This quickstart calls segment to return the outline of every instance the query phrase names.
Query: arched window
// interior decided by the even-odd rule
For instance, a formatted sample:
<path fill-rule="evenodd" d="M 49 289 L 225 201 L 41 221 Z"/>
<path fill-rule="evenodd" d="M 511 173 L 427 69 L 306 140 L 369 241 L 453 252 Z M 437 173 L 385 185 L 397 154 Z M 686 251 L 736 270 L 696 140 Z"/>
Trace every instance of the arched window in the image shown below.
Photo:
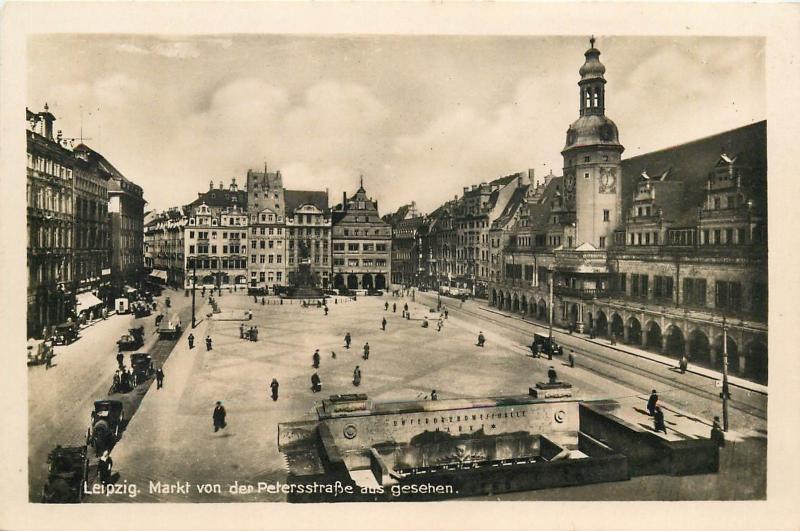
<path fill-rule="evenodd" d="M 586 108 L 590 108 L 591 106 L 591 98 L 590 89 L 587 88 L 586 92 L 585 93 L 585 106 Z"/>
<path fill-rule="evenodd" d="M 599 107 L 599 92 L 600 92 L 599 88 L 595 88 L 594 90 L 593 88 L 593 104 L 592 106 L 596 108 Z"/>

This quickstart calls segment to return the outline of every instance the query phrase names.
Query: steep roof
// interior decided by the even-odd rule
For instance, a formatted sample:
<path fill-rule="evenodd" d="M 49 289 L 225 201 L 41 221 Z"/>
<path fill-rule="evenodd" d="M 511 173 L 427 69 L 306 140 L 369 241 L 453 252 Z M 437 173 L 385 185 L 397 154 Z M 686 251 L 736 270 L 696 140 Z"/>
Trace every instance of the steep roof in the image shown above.
<path fill-rule="evenodd" d="M 515 187 L 511 196 L 500 214 L 493 222 L 492 227 L 495 228 L 500 228 L 506 225 L 511 220 L 522 204 L 530 186 L 528 183 L 526 185 Z"/>
<path fill-rule="evenodd" d="M 290 214 L 297 208 L 305 204 L 311 204 L 324 212 L 328 210 L 328 193 L 324 191 L 286 190 L 284 190 L 284 196 L 286 212 Z"/>
<path fill-rule="evenodd" d="M 645 170 L 649 176 L 661 175 L 668 171 L 665 181 L 683 181 L 682 193 L 663 194 L 665 211 L 680 224 L 692 224 L 696 220 L 697 210 L 703 203 L 706 193 L 706 180 L 723 154 L 743 167 L 742 183 L 760 209 L 766 209 L 767 167 L 766 142 L 766 120 L 679 145 L 630 158 L 622 161 L 622 197 L 623 215 L 627 216 L 632 205 L 639 178 Z"/>
<path fill-rule="evenodd" d="M 228 207 L 237 206 L 238 208 L 245 209 L 247 205 L 247 192 L 243 190 L 232 191 L 228 189 L 211 189 L 205 192 L 198 193 L 198 198 L 189 203 L 187 210 L 191 210 L 192 208 L 204 203 L 210 207 Z"/>

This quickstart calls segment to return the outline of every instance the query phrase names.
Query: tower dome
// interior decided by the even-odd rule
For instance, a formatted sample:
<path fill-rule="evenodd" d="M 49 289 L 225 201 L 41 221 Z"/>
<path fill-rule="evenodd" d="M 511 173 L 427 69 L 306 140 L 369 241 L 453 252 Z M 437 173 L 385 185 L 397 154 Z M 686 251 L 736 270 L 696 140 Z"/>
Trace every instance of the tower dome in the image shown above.
<path fill-rule="evenodd" d="M 590 40 L 590 48 L 585 53 L 585 62 L 580 68 L 579 73 L 581 76 L 581 82 L 598 79 L 604 79 L 603 76 L 606 70 L 604 65 L 599 61 L 600 51 L 594 47 L 595 40 L 593 36 Z"/>

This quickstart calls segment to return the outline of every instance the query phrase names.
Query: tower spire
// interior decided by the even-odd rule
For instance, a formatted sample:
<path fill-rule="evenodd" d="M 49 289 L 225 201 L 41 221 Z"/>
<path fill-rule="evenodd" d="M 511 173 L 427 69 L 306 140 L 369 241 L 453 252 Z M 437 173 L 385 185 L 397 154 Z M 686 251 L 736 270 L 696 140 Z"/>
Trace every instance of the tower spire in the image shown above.
<path fill-rule="evenodd" d="M 596 40 L 593 34 L 590 38 L 590 47 L 593 48 Z"/>

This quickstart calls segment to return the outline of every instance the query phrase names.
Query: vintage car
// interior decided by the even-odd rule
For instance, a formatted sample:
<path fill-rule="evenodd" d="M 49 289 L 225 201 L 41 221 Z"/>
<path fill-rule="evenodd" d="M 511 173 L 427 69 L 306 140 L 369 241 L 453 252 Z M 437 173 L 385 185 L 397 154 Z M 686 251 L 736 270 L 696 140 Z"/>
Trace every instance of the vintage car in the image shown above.
<path fill-rule="evenodd" d="M 141 327 L 129 329 L 129 333 L 122 336 L 117 342 L 118 350 L 122 351 L 129 350 L 135 350 L 142 347 L 144 343 L 144 326 L 139 326 Z"/>
<path fill-rule="evenodd" d="M 29 339 L 27 343 L 27 365 L 36 365 L 46 363 L 48 358 L 53 357 L 53 351 L 52 346 L 49 341 L 45 340 Z"/>
<path fill-rule="evenodd" d="M 133 385 L 135 386 L 141 384 L 155 373 L 154 365 L 151 356 L 145 353 L 135 353 L 130 355 L 133 378 Z"/>
<path fill-rule="evenodd" d="M 563 349 L 553 340 L 551 346 L 551 339 L 548 335 L 537 333 L 535 333 L 530 348 L 533 355 L 537 354 L 537 345 L 538 347 L 538 353 L 546 355 L 552 350 L 552 355 L 560 355 L 563 353 Z"/>
<path fill-rule="evenodd" d="M 151 307 L 144 301 L 135 301 L 131 306 L 132 313 L 133 313 L 135 318 L 139 318 L 143 317 L 150 316 L 152 312 Z"/>
<path fill-rule="evenodd" d="M 95 448 L 96 454 L 100 455 L 106 450 L 110 450 L 119 438 L 124 422 L 124 414 L 122 401 L 117 400 L 101 400 L 95 401 L 90 423 L 87 433 L 87 445 Z"/>
<path fill-rule="evenodd" d="M 52 340 L 52 345 L 67 345 L 78 339 L 78 327 L 77 323 L 72 323 L 68 322 L 55 326 L 53 331 Z"/>
<path fill-rule="evenodd" d="M 164 339 L 177 339 L 180 335 L 182 331 L 181 320 L 177 315 L 172 315 L 169 319 L 163 318 L 159 321 L 158 330 L 159 338 Z"/>
<path fill-rule="evenodd" d="M 47 460 L 49 464 L 48 469 L 48 475 L 42 491 L 42 503 L 80 503 L 88 480 L 89 463 L 86 446 L 76 447 L 66 447 L 56 446 L 48 455 Z"/>

